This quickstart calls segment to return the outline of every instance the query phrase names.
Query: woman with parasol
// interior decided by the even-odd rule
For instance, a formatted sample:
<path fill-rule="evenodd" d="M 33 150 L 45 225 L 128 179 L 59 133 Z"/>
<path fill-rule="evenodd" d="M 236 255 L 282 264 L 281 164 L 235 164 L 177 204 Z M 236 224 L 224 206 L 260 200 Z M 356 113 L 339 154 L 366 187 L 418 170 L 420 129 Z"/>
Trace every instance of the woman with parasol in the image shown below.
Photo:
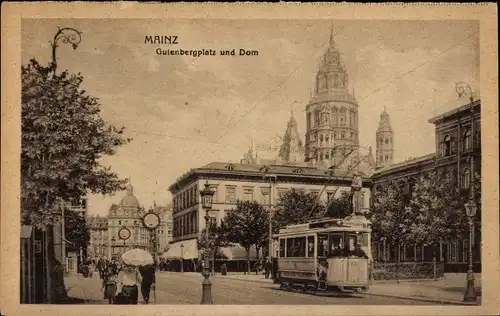
<path fill-rule="evenodd" d="M 139 249 L 134 249 L 124 253 L 121 258 L 122 266 L 118 274 L 117 291 L 117 296 L 116 300 L 117 304 L 137 304 L 138 300 L 138 287 L 142 280 L 142 278 L 137 268 L 137 267 L 141 267 L 154 264 L 152 256 L 146 251 Z"/>

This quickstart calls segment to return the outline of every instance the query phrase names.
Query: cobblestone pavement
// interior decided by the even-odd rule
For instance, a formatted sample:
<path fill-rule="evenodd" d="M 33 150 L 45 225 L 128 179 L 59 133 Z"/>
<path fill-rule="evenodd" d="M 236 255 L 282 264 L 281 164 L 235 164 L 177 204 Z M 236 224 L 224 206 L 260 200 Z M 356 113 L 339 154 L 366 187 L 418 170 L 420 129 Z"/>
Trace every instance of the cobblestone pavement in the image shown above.
<path fill-rule="evenodd" d="M 336 294 L 332 296 L 322 296 L 300 293 L 288 292 L 280 290 L 278 285 L 270 283 L 247 282 L 215 276 L 211 277 L 212 285 L 212 296 L 215 304 L 273 305 L 377 305 L 428 305 L 432 303 L 385 297 L 367 296 L 356 294 L 351 295 L 341 294 Z M 201 284 L 203 277 L 197 273 L 182 273 L 160 272 L 157 276 L 156 301 L 152 292 L 150 300 L 151 304 L 199 304 L 201 299 Z M 99 277 L 95 275 L 92 279 L 79 276 L 71 276 L 66 279 L 66 286 L 68 290 L 68 295 L 72 297 L 75 302 L 86 304 L 109 304 L 103 298 Z M 139 297 L 140 305 L 143 297 Z"/>

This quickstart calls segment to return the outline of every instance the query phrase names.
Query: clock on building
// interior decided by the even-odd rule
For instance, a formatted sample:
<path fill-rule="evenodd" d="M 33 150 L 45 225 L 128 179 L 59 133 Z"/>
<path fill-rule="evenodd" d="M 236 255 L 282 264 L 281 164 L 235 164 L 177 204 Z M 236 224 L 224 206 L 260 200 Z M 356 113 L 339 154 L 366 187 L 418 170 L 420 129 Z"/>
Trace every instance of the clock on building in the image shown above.
<path fill-rule="evenodd" d="M 153 230 L 157 228 L 160 224 L 160 220 L 159 216 L 151 211 L 150 211 L 143 216 L 142 221 L 144 227 L 150 230 Z"/>
<path fill-rule="evenodd" d="M 118 232 L 118 237 L 122 240 L 127 240 L 131 237 L 131 233 L 129 229 L 125 227 L 122 227 Z"/>

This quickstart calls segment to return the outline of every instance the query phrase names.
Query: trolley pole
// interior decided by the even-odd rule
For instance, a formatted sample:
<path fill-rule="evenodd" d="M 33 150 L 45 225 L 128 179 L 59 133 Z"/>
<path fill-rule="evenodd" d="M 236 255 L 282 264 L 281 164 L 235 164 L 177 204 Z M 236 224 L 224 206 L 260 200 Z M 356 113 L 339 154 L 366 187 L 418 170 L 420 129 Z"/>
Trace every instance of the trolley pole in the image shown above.
<path fill-rule="evenodd" d="M 66 244 L 65 227 L 65 205 L 63 200 L 61 200 L 61 235 L 62 239 L 61 246 L 61 258 L 63 267 L 63 271 L 66 276 L 67 272 L 66 248 Z"/>
<path fill-rule="evenodd" d="M 272 219 L 274 203 L 274 185 L 276 181 L 277 176 L 273 174 L 268 174 L 270 175 L 265 175 L 270 178 L 269 179 L 270 197 L 269 202 L 270 200 L 269 211 L 269 228 L 268 253 L 269 259 L 271 262 L 274 255 L 272 251 L 273 247 L 272 234 Z"/>

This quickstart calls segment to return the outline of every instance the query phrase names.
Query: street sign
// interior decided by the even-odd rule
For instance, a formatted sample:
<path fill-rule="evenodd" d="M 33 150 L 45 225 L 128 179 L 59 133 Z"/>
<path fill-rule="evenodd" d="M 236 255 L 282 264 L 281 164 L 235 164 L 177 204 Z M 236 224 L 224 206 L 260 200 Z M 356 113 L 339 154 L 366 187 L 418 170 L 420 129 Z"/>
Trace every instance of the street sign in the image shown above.
<path fill-rule="evenodd" d="M 129 229 L 125 227 L 122 227 L 118 232 L 118 237 L 122 240 L 124 241 L 129 239 L 131 235 L 131 233 Z"/>
<path fill-rule="evenodd" d="M 160 218 L 157 214 L 152 212 L 148 212 L 143 216 L 142 221 L 144 227 L 150 230 L 153 230 L 157 228 L 160 224 Z"/>

